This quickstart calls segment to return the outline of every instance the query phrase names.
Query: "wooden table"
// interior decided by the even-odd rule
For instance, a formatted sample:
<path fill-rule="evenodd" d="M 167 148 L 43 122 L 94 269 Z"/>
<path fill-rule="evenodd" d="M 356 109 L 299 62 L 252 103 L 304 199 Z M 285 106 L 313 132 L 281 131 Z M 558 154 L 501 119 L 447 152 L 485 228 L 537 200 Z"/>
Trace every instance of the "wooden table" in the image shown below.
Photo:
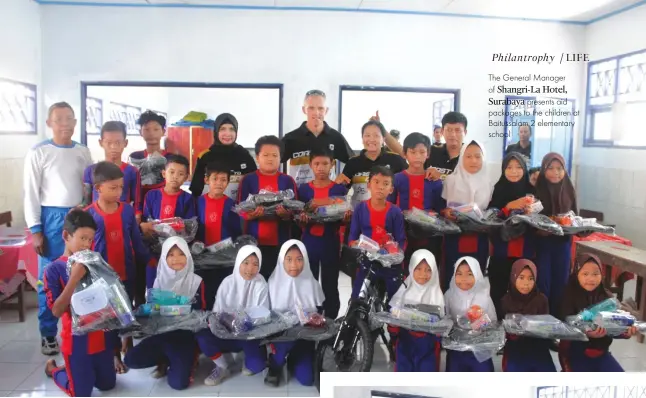
<path fill-rule="evenodd" d="M 646 251 L 633 247 L 613 242 L 601 241 L 593 241 L 589 242 L 583 241 L 576 242 L 576 250 L 577 256 L 583 253 L 592 254 L 596 255 L 603 264 L 619 268 L 624 271 L 634 273 L 637 277 L 637 284 L 635 301 L 638 303 L 638 308 L 641 320 L 646 320 L 646 290 L 642 289 L 643 279 L 646 278 Z M 638 335 L 638 341 L 644 343 L 644 335 Z"/>

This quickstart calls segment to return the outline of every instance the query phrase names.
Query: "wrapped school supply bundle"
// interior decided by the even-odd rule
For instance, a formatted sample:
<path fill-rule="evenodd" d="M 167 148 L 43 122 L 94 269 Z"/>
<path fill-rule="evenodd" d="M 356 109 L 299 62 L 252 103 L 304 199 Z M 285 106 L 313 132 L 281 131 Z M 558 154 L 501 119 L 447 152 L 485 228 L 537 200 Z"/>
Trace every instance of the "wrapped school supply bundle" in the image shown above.
<path fill-rule="evenodd" d="M 545 339 L 554 339 L 565 340 L 584 341 L 588 340 L 587 336 L 579 329 L 565 323 L 550 315 L 530 315 L 508 314 L 503 321 L 503 326 L 506 332 L 513 335 Z"/>
<path fill-rule="evenodd" d="M 500 211 L 497 209 L 490 209 L 483 211 L 478 208 L 477 204 L 459 205 L 450 202 L 449 206 L 452 210 L 452 214 L 456 217 L 456 223 L 463 232 L 490 233 L 497 231 L 502 227 L 503 221 L 498 215 Z"/>
<path fill-rule="evenodd" d="M 615 229 L 611 227 L 605 226 L 597 223 L 595 218 L 584 218 L 577 216 L 571 210 L 570 212 L 558 215 L 553 217 L 554 221 L 560 225 L 565 235 L 586 234 L 590 234 L 596 232 L 612 235 L 615 235 Z"/>
<path fill-rule="evenodd" d="M 188 242 L 190 242 L 194 239 L 197 232 L 198 225 L 197 216 L 190 219 L 184 219 L 176 217 L 165 219 L 152 221 L 154 232 L 159 238 L 161 245 L 168 237 L 177 236 L 181 237 Z"/>
<path fill-rule="evenodd" d="M 233 208 L 233 211 L 241 215 L 252 212 L 258 207 L 263 207 L 264 211 L 263 218 L 272 218 L 276 216 L 276 211 L 279 206 L 283 206 L 286 210 L 298 213 L 302 212 L 305 206 L 303 202 L 294 199 L 294 192 L 290 189 L 278 192 L 277 193 L 265 190 L 260 190 L 258 194 L 250 195 L 246 201 L 240 203 Z"/>
<path fill-rule="evenodd" d="M 162 183 L 164 179 L 161 172 L 165 169 L 167 158 L 156 152 L 143 159 L 136 159 L 130 158 L 128 162 L 139 170 L 142 185 L 154 185 Z"/>
<path fill-rule="evenodd" d="M 325 327 L 326 318 L 317 312 L 316 308 L 310 309 L 305 308 L 298 304 L 295 309 L 295 311 L 299 319 L 300 324 L 303 326 L 308 326 L 316 328 Z"/>
<path fill-rule="evenodd" d="M 505 241 L 510 241 L 523 235 L 526 231 L 528 226 L 530 227 L 547 232 L 553 235 L 557 235 L 561 236 L 564 234 L 561 226 L 547 216 L 537 213 L 531 213 L 529 214 L 517 214 L 510 217 L 503 223 L 503 227 L 501 231 L 501 238 Z"/>
<path fill-rule="evenodd" d="M 141 305 L 138 309 L 137 315 L 149 316 L 149 315 L 176 316 L 190 314 L 192 305 L 194 301 L 194 297 L 187 297 L 178 295 L 170 291 L 166 291 L 159 289 L 153 288 L 146 291 L 146 304 Z"/>
<path fill-rule="evenodd" d="M 194 263 L 196 271 L 222 268 L 233 267 L 234 265 L 238 250 L 245 245 L 250 245 L 257 246 L 257 241 L 251 235 L 242 235 L 234 241 L 230 238 L 221 241 L 205 247 L 204 243 L 197 241 L 191 246 L 191 252 L 193 256 Z"/>
<path fill-rule="evenodd" d="M 304 211 L 307 216 L 309 221 L 313 223 L 319 223 L 338 222 L 343 220 L 347 212 L 353 210 L 352 204 L 344 197 L 328 197 L 330 198 L 318 199 L 314 199 L 305 205 Z"/>
<path fill-rule="evenodd" d="M 300 324 L 298 315 L 292 311 L 285 313 L 279 313 L 274 311 L 270 311 L 269 316 L 265 316 L 260 318 L 254 318 L 254 316 L 259 316 L 248 309 L 243 311 L 234 311 L 228 312 L 212 313 L 209 318 L 209 327 L 212 333 L 218 338 L 232 340 L 251 340 L 262 339 L 272 335 L 280 333 Z"/>
<path fill-rule="evenodd" d="M 73 334 L 80 335 L 99 330 L 116 330 L 136 324 L 130 300 L 118 275 L 102 258 L 100 254 L 89 250 L 85 250 L 75 254 L 68 259 L 67 268 L 68 275 L 74 263 L 83 264 L 87 270 L 86 274 L 77 286 L 71 298 L 72 330 Z"/>
<path fill-rule="evenodd" d="M 440 318 L 439 313 L 429 313 L 412 308 L 406 307 L 392 307 L 390 312 L 381 312 L 373 314 L 373 317 L 382 322 L 390 325 L 397 326 L 413 331 L 439 335 L 448 335 L 453 326 L 454 322 L 449 318 Z"/>
<path fill-rule="evenodd" d="M 143 312 L 136 312 L 138 325 L 124 329 L 119 333 L 123 337 L 132 336 L 136 338 L 143 338 L 168 332 L 178 330 L 185 330 L 197 332 L 208 327 L 208 319 L 211 312 L 207 311 L 192 311 L 183 315 L 171 316 L 163 316 L 158 313 L 147 313 Z"/>
<path fill-rule="evenodd" d="M 489 316 L 483 311 L 481 307 L 477 305 L 473 305 L 467 310 L 466 314 L 458 316 L 456 320 L 457 326 L 464 329 L 479 330 L 484 329 L 490 327 L 493 323 Z"/>
<path fill-rule="evenodd" d="M 606 329 L 608 336 L 618 336 L 626 332 L 629 327 L 633 326 L 636 320 L 634 316 L 627 312 L 620 310 L 621 304 L 616 298 L 609 298 L 601 302 L 583 310 L 579 314 L 565 318 L 567 323 L 580 329 L 585 332 L 589 331 L 593 331 L 600 327 Z"/>
<path fill-rule="evenodd" d="M 375 241 L 362 234 L 357 241 L 355 248 L 365 251 L 368 258 L 372 261 L 378 261 L 385 267 L 391 267 L 392 265 L 399 264 L 404 260 L 404 253 L 390 234 L 385 244 L 381 245 Z"/>
<path fill-rule="evenodd" d="M 407 221 L 413 235 L 419 238 L 423 238 L 433 236 L 440 236 L 450 234 L 457 234 L 461 233 L 461 229 L 454 223 L 440 216 L 421 209 L 414 208 L 403 212 L 405 220 Z"/>
<path fill-rule="evenodd" d="M 492 324 L 487 327 L 479 330 L 465 329 L 458 326 L 453 328 L 446 337 L 442 337 L 442 345 L 446 350 L 463 351 L 471 351 L 479 362 L 483 362 L 493 357 L 498 351 L 504 347 L 506 341 L 504 328 L 500 325 L 496 324 Z"/>

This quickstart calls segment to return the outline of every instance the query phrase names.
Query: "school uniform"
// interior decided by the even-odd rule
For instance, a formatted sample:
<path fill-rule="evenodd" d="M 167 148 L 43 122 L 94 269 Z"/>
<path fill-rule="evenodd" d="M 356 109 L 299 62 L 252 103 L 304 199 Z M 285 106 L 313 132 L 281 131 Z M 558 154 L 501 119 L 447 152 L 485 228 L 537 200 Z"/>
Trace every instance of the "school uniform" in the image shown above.
<path fill-rule="evenodd" d="M 297 304 L 306 309 L 320 309 L 325 299 L 323 291 L 320 285 L 312 275 L 307 251 L 303 243 L 297 240 L 289 240 L 282 245 L 279 256 L 279 262 L 268 281 L 270 302 L 273 310 L 281 312 L 293 310 Z M 313 366 L 315 354 L 315 344 L 311 341 L 298 340 L 294 342 L 274 343 L 270 345 L 270 355 L 268 360 L 269 374 L 277 374 L 281 368 L 289 362 L 292 373 L 299 383 L 306 386 L 311 386 L 314 382 Z M 303 255 L 304 265 L 303 270 L 296 278 L 288 275 L 284 267 L 284 259 L 288 251 L 293 246 L 297 246 Z"/>
<path fill-rule="evenodd" d="M 141 182 L 139 172 L 135 167 L 125 162 L 121 162 L 120 168 L 124 175 L 123 180 L 124 185 L 120 201 L 126 203 L 131 204 L 135 209 L 137 215 L 141 215 L 141 210 L 140 201 L 142 197 L 141 192 Z M 98 201 L 98 192 L 95 188 L 93 175 L 96 164 L 93 164 L 85 169 L 83 177 L 83 182 L 92 188 L 92 202 Z"/>
<path fill-rule="evenodd" d="M 502 369 L 506 372 L 556 372 L 550 351 L 551 340 L 526 337 L 508 334 L 503 354 Z M 549 307 L 547 297 L 541 293 L 535 283 L 533 289 L 527 294 L 521 293 L 516 286 L 518 278 L 524 269 L 529 269 L 536 280 L 537 274 L 537 269 L 534 263 L 527 259 L 519 259 L 513 263 L 507 279 L 509 290 L 500 301 L 499 319 L 503 319 L 508 314 L 517 314 L 530 316 L 537 315 L 544 315 L 549 313 Z"/>
<path fill-rule="evenodd" d="M 247 245 L 241 248 L 236 257 L 233 273 L 226 277 L 218 289 L 213 308 L 214 313 L 227 312 L 255 307 L 263 307 L 270 310 L 268 284 L 259 272 L 251 281 L 245 280 L 240 273 L 240 267 L 243 261 L 253 254 L 258 257 L 260 268 L 262 268 L 262 255 L 258 247 Z M 217 337 L 208 328 L 198 332 L 195 336 L 200 349 L 206 356 L 214 361 L 217 366 L 227 366 L 225 361 L 219 360 L 225 353 L 244 352 L 245 368 L 255 375 L 265 369 L 267 360 L 265 348 L 256 340 L 224 340 Z"/>
<path fill-rule="evenodd" d="M 265 263 L 262 269 L 262 274 L 266 279 L 270 276 L 278 260 L 278 254 L 280 245 L 290 238 L 292 222 L 278 219 L 266 220 L 260 220 L 245 220 L 243 224 L 243 229 L 244 233 L 252 236 L 258 241 L 258 245 L 262 253 Z M 265 190 L 273 192 L 277 192 L 291 189 L 297 195 L 298 191 L 294 179 L 288 175 L 278 172 L 272 175 L 266 175 L 257 170 L 256 172 L 245 175 L 240 184 L 238 202 L 246 201 L 251 194 L 258 194 L 260 190 Z"/>
<path fill-rule="evenodd" d="M 394 240 L 398 243 L 400 249 L 405 250 L 406 246 L 406 239 L 403 214 L 398 207 L 387 201 L 386 206 L 383 210 L 374 210 L 369 200 L 359 204 L 355 209 L 350 227 L 349 242 L 357 241 L 361 235 L 365 235 L 382 245 L 386 243 L 388 239 L 388 234 L 392 235 Z M 392 297 L 399 287 L 400 283 L 400 277 L 403 271 L 401 265 L 394 265 L 389 268 L 381 268 L 376 271 L 376 276 L 383 279 L 386 285 L 386 289 L 389 297 Z M 355 279 L 353 283 L 352 298 L 357 298 L 359 294 L 367 273 L 367 269 L 363 267 L 358 267 Z"/>
<path fill-rule="evenodd" d="M 395 175 L 394 182 L 394 190 L 387 200 L 398 206 L 403 212 L 415 208 L 438 213 L 446 207 L 446 202 L 442 197 L 442 181 L 430 181 L 426 179 L 424 174 L 418 175 L 412 175 L 406 170 Z M 441 260 L 442 256 L 442 237 L 432 237 L 420 239 L 412 239 L 409 234 L 408 244 L 405 253 L 405 263 L 408 263 L 413 252 L 418 249 L 427 248 L 432 252 L 435 258 Z"/>
<path fill-rule="evenodd" d="M 159 176 L 160 182 L 156 184 L 144 185 L 142 184 L 140 191 L 141 195 L 140 197 L 139 204 L 140 208 L 136 210 L 143 212 L 143 206 L 146 195 L 151 190 L 163 188 L 165 185 L 165 181 L 161 175 Z M 136 151 L 131 153 L 129 157 L 129 161 L 136 160 L 142 160 L 147 158 L 150 154 L 146 149 L 141 151 Z M 160 150 L 159 154 L 167 159 L 173 155 L 173 154 L 164 150 Z"/>
<path fill-rule="evenodd" d="M 195 352 L 195 342 L 193 332 L 185 330 L 177 330 L 145 338 L 127 352 L 124 359 L 126 366 L 133 369 L 149 368 L 164 362 L 168 364 L 167 381 L 169 386 L 176 390 L 183 390 L 189 386 L 196 357 Z M 193 306 L 193 310 L 206 310 L 204 291 L 204 284 L 201 278 L 193 273 L 194 271 L 193 261 L 186 241 L 178 237 L 170 237 L 163 244 L 159 267 L 159 274 L 154 282 L 154 288 L 173 292 L 179 295 L 195 298 Z M 176 245 L 187 256 L 187 264 L 181 271 L 171 271 L 166 261 L 167 254 Z"/>
<path fill-rule="evenodd" d="M 80 335 L 73 335 L 71 310 L 69 307 L 61 316 L 62 325 L 61 336 L 61 352 L 63 356 L 65 365 L 57 367 L 52 373 L 52 377 L 56 385 L 63 391 L 71 397 L 90 397 L 94 387 L 102 391 L 110 390 L 116 386 L 116 374 L 114 365 L 113 336 L 114 332 L 95 331 Z M 47 299 L 47 306 L 51 309 L 58 298 L 62 293 L 69 280 L 67 269 L 67 257 L 61 257 L 47 266 L 43 279 L 44 289 Z"/>
<path fill-rule="evenodd" d="M 338 287 L 340 252 L 340 242 L 339 231 L 342 223 L 327 223 L 323 224 L 315 224 L 306 226 L 303 232 L 302 240 L 307 250 L 310 261 L 311 270 L 315 279 L 319 280 L 319 270 L 321 275 L 321 284 L 326 298 L 324 309 L 326 316 L 335 319 L 338 314 L 340 303 Z M 299 187 L 299 199 L 306 203 L 314 199 L 323 199 L 331 197 L 345 197 L 348 189 L 342 185 L 331 182 L 328 186 L 317 188 L 311 182 L 303 184 Z"/>
<path fill-rule="evenodd" d="M 189 219 L 196 216 L 195 207 L 195 201 L 192 195 L 182 190 L 174 194 L 166 193 L 162 187 L 158 189 L 150 190 L 146 195 L 144 203 L 143 217 L 146 221 L 150 219 L 161 220 L 176 217 L 184 219 Z"/>
<path fill-rule="evenodd" d="M 435 259 L 432 253 L 424 248 L 414 252 L 409 263 L 409 276 L 394 296 L 390 300 L 390 306 L 399 307 L 409 304 L 422 304 L 439 306 L 442 310 L 440 316 L 444 316 L 444 299 L 440 286 L 438 270 Z M 396 364 L 395 371 L 400 372 L 434 372 L 439 371 L 441 354 L 441 338 L 436 335 L 408 330 L 404 328 L 394 328 L 389 325 L 389 332 L 397 335 L 395 348 L 396 356 Z M 421 285 L 413 278 L 414 270 L 424 260 L 431 269 L 431 278 L 425 285 Z"/>
<path fill-rule="evenodd" d="M 435 168 L 441 175 L 441 180 L 444 181 L 455 169 L 459 161 L 460 155 L 459 156 L 451 158 L 445 143 L 438 146 L 434 144 L 431 148 L 430 156 L 425 163 L 424 167 L 427 169 L 431 167 Z"/>
<path fill-rule="evenodd" d="M 138 264 L 147 265 L 150 271 L 146 276 L 152 279 L 148 281 L 150 286 L 154 280 L 155 262 L 148 249 L 143 242 L 135 216 L 135 209 L 127 203 L 120 203 L 116 211 L 109 214 L 99 208 L 96 202 L 84 209 L 91 214 L 97 225 L 97 230 L 94 238 L 92 250 L 100 253 L 103 258 L 116 272 L 124 285 L 129 296 L 133 300 L 136 278 L 136 268 Z"/>
<path fill-rule="evenodd" d="M 466 145 L 462 146 L 455 170 L 447 176 L 444 184 L 442 196 L 447 202 L 447 206 L 451 207 L 462 205 L 476 204 L 482 212 L 488 207 L 492 193 L 492 188 L 489 184 L 484 146 L 473 139 Z M 444 289 L 448 288 L 453 270 L 453 265 L 461 257 L 468 256 L 477 259 L 483 274 L 486 270 L 489 253 L 489 242 L 487 234 L 475 233 L 464 233 L 457 235 L 445 235 L 444 240 Z M 482 166 L 477 172 L 472 174 L 465 169 L 463 162 L 465 150 L 471 145 L 476 145 L 482 150 Z"/>
<path fill-rule="evenodd" d="M 38 144 L 28 151 L 25 159 L 24 178 L 24 209 L 26 223 L 32 234 L 42 233 L 45 241 L 43 255 L 38 258 L 38 278 L 42 283 L 45 266 L 63 254 L 65 246 L 62 236 L 64 220 L 70 209 L 82 203 L 83 197 L 83 187 L 81 183 L 84 169 L 92 163 L 90 152 L 87 147 L 75 142 L 68 146 L 57 145 L 51 140 L 47 140 Z M 57 320 L 51 313 L 47 305 L 47 300 L 41 283 L 38 284 L 39 328 L 42 337 L 55 337 L 57 333 Z"/>
<path fill-rule="evenodd" d="M 571 267 L 572 236 L 563 236 L 549 235 L 547 236 L 538 236 L 536 242 L 536 263 L 539 275 L 538 281 L 539 289 L 549 298 L 551 314 L 557 316 L 559 312 L 561 299 L 567 283 Z M 565 168 L 565 162 L 562 156 L 556 153 L 548 153 L 543 159 L 536 185 L 536 195 L 544 207 L 542 214 L 549 216 L 559 215 L 571 211 L 578 214 L 576 192 L 567 173 L 559 183 L 553 184 L 547 180 L 545 173 L 550 164 L 556 160 Z"/>
<path fill-rule="evenodd" d="M 450 284 L 444 298 L 447 315 L 453 318 L 460 316 L 465 316 L 470 307 L 474 305 L 480 306 L 485 314 L 487 314 L 492 321 L 497 319 L 495 308 L 489 294 L 480 266 L 475 258 L 471 257 L 463 257 L 454 262 L 454 270 Z M 446 372 L 494 372 L 493 360 L 489 359 L 483 362 L 479 362 L 471 351 L 462 351 L 447 350 L 447 355 Z M 467 263 L 475 279 L 475 284 L 470 290 L 466 291 L 459 288 L 455 282 L 455 273 L 462 262 Z"/>

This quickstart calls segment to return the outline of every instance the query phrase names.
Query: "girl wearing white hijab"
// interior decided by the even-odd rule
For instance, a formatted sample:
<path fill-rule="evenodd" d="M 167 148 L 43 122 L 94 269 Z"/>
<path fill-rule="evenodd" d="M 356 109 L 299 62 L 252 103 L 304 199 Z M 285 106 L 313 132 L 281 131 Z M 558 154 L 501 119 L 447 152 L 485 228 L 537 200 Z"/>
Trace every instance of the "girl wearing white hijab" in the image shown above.
<path fill-rule="evenodd" d="M 124 361 L 128 367 L 135 369 L 157 366 L 153 374 L 156 379 L 167 375 L 167 381 L 170 387 L 177 390 L 183 390 L 189 386 L 194 359 L 194 346 L 195 342 L 193 332 L 185 330 L 177 330 L 146 338 L 127 352 Z M 188 245 L 185 240 L 179 237 L 170 237 L 163 244 L 160 258 L 157 268 L 157 275 L 152 287 L 165 291 L 169 291 L 185 297 L 195 298 L 193 309 L 200 310 L 205 310 L 204 289 L 202 278 L 195 274 L 193 262 Z"/>
<path fill-rule="evenodd" d="M 323 303 L 325 298 L 321 287 L 312 274 L 306 249 L 303 243 L 297 240 L 289 240 L 282 245 L 276 267 L 269 279 L 269 293 L 272 309 L 278 312 L 293 311 L 297 305 L 307 310 L 319 310 Z M 311 386 L 314 382 L 313 366 L 314 350 L 314 342 L 299 340 L 295 342 L 272 343 L 272 353 L 269 358 L 269 371 L 265 379 L 265 384 L 276 387 L 280 384 L 281 370 L 288 360 L 293 364 L 293 373 L 295 377 L 302 385 Z"/>
<path fill-rule="evenodd" d="M 409 276 L 390 301 L 391 307 L 402 307 L 406 304 L 422 304 L 440 306 L 440 316 L 444 315 L 444 297 L 440 288 L 438 269 L 433 254 L 424 248 L 413 253 L 409 262 Z M 430 334 L 400 329 L 398 334 L 396 348 L 396 372 L 432 372 L 439 371 L 439 350 L 441 338 Z"/>
<path fill-rule="evenodd" d="M 477 260 L 472 257 L 462 257 L 456 261 L 449 289 L 445 295 L 446 314 L 453 318 L 460 316 L 466 316 L 468 311 L 474 306 L 478 306 L 494 323 L 497 319 L 495 308 L 490 296 L 488 283 L 484 278 Z M 463 352 L 448 350 L 446 372 L 494 372 L 492 359 L 480 363 L 470 351 Z"/>
<path fill-rule="evenodd" d="M 262 256 L 259 247 L 247 245 L 240 248 L 237 254 L 232 274 L 224 279 L 217 292 L 213 312 L 233 312 L 258 307 L 270 308 L 267 283 L 259 272 L 261 267 Z M 201 350 L 205 355 L 213 360 L 215 365 L 211 373 L 205 380 L 205 384 L 211 386 L 218 385 L 230 375 L 227 359 L 222 355 L 230 353 L 243 351 L 245 362 L 242 373 L 248 376 L 259 373 L 266 368 L 266 353 L 257 341 L 229 340 L 222 340 L 213 335 L 209 329 L 204 329 L 196 334 L 196 339 Z"/>
<path fill-rule="evenodd" d="M 489 180 L 487 172 L 484 146 L 477 141 L 473 140 L 462 147 L 458 163 L 453 173 L 447 177 L 444 183 L 442 196 L 447 202 L 446 214 L 450 215 L 450 208 L 465 205 L 476 205 L 482 211 L 487 210 L 493 191 L 493 187 Z M 483 274 L 486 270 L 489 254 L 489 240 L 487 234 L 467 233 L 456 235 L 447 235 L 444 240 L 445 260 L 445 268 L 443 284 L 443 289 L 447 290 L 453 271 L 451 267 L 459 257 L 468 256 L 476 258 L 480 265 Z"/>

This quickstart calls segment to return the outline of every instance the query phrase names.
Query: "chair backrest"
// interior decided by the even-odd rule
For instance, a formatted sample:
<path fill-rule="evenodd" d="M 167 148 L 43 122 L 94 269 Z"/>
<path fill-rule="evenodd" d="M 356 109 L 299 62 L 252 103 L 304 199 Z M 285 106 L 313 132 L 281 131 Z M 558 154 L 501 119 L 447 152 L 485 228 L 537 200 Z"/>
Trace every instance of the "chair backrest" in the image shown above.
<path fill-rule="evenodd" d="M 12 218 L 12 214 L 11 211 L 6 212 L 0 213 L 0 225 L 6 225 L 7 227 L 11 227 Z"/>
<path fill-rule="evenodd" d="M 601 212 L 590 210 L 584 209 L 580 209 L 580 216 L 584 218 L 596 218 L 597 221 L 601 223 L 604 219 L 604 214 Z"/>

